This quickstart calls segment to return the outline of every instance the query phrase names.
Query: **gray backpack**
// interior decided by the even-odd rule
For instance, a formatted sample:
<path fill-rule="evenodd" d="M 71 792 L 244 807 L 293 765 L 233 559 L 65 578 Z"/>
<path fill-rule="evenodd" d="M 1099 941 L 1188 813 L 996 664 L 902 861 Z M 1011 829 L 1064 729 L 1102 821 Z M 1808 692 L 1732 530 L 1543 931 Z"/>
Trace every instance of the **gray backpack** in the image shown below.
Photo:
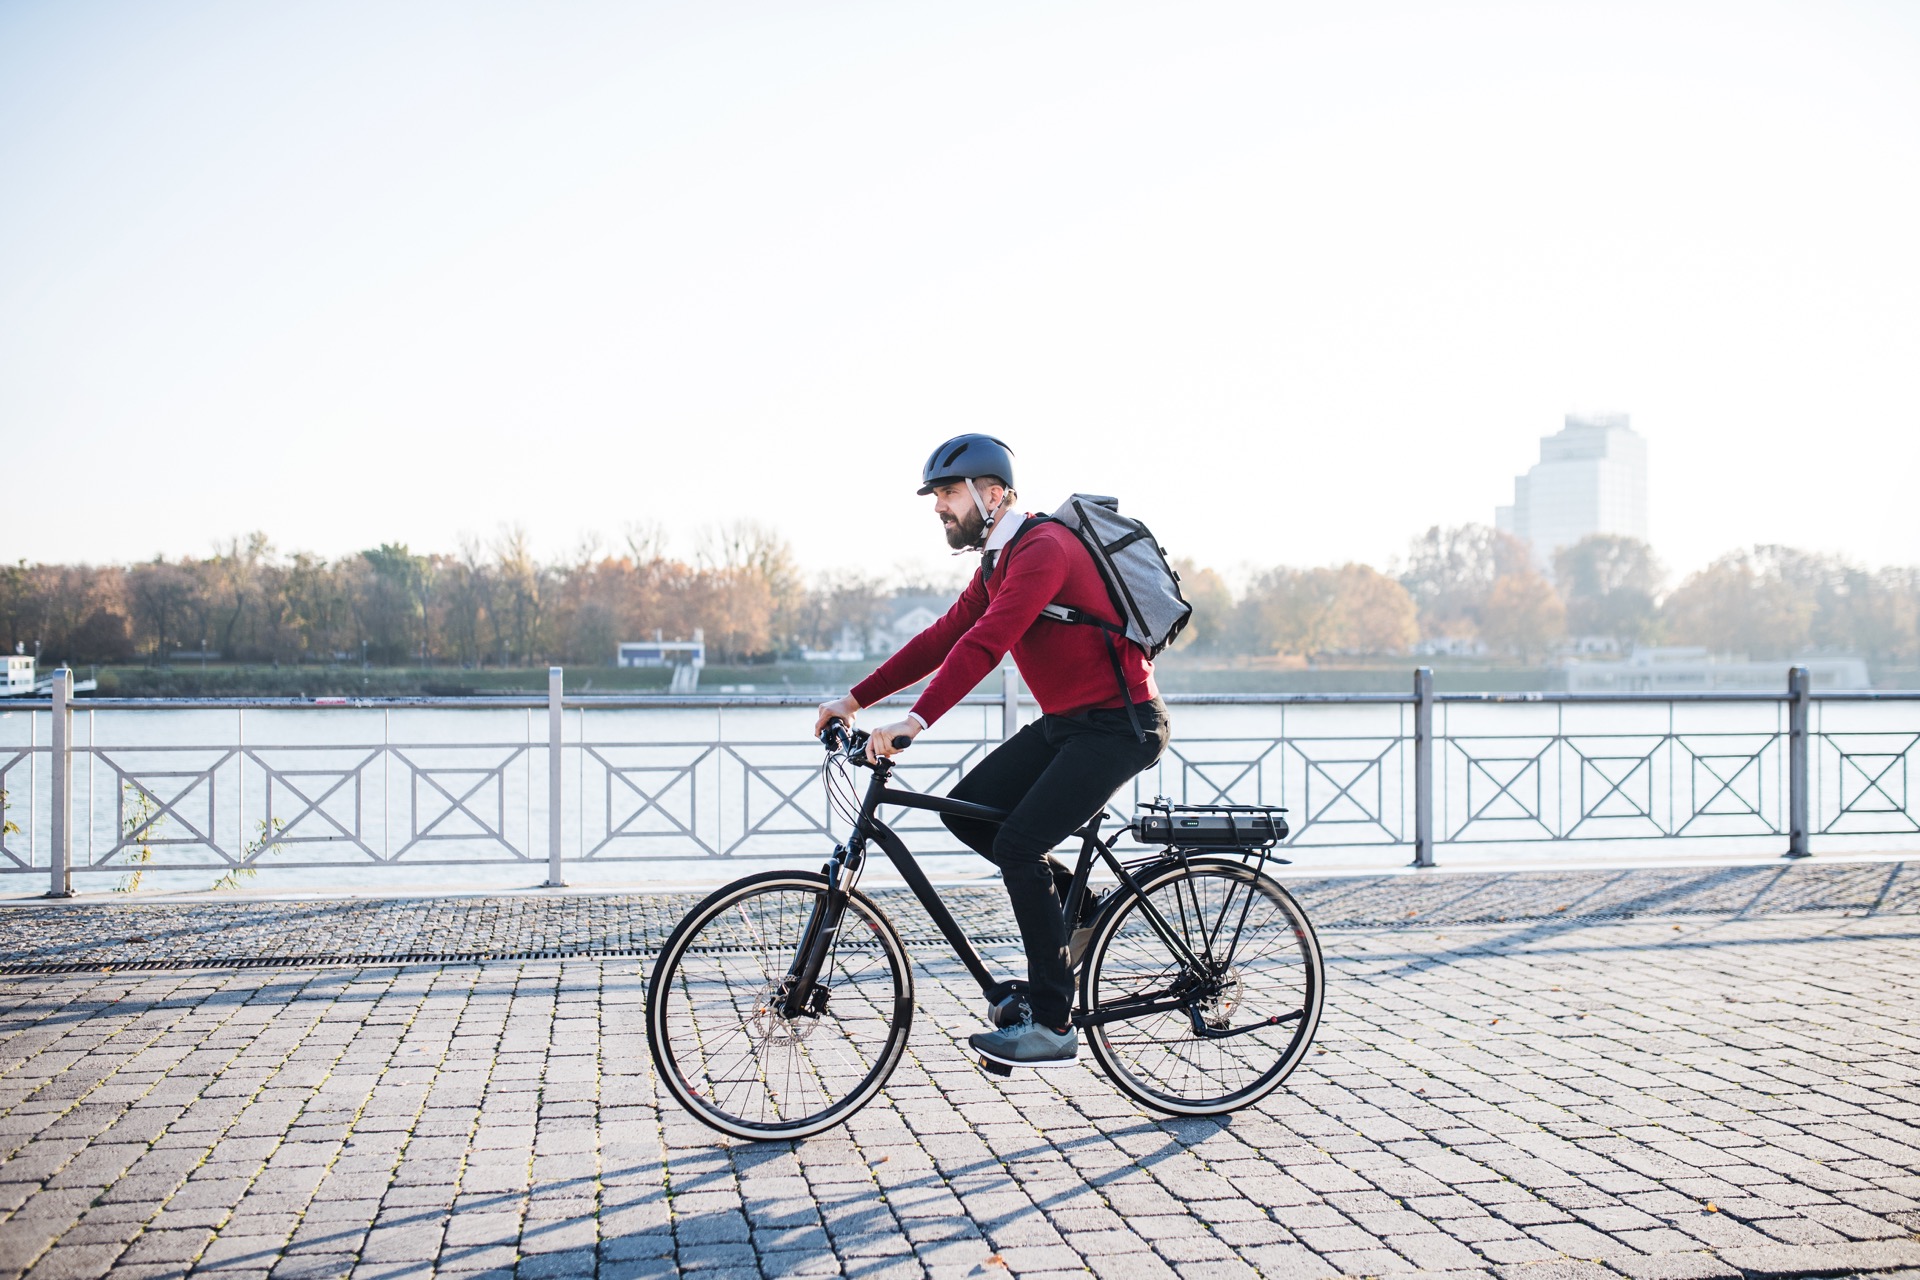
<path fill-rule="evenodd" d="M 1047 605 L 1041 615 L 1061 622 L 1099 626 L 1102 630 L 1123 700 L 1129 693 L 1114 638 L 1120 635 L 1140 646 L 1151 660 L 1171 644 L 1189 622 L 1193 610 L 1180 593 L 1178 577 L 1146 524 L 1119 514 L 1117 498 L 1076 493 L 1051 516 L 1030 518 L 1027 525 L 1053 520 L 1070 529 L 1088 550 L 1107 587 L 1111 603 L 1121 621 L 1119 625 L 1059 603 Z M 1128 712 L 1138 736 L 1145 737 L 1128 698 Z M 1008 554 L 1026 529 L 1024 525 L 1007 549 Z"/>

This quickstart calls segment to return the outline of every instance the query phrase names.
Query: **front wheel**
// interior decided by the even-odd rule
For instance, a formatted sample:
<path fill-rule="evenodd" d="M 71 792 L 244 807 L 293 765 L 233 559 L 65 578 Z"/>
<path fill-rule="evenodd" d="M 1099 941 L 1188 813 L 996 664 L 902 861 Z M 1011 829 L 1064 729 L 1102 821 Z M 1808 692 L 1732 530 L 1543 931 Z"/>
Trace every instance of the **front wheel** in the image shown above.
<path fill-rule="evenodd" d="M 1225 858 L 1192 858 L 1149 866 L 1138 876 L 1144 899 L 1199 965 L 1191 964 L 1166 940 L 1137 897 L 1126 895 L 1097 923 L 1083 983 L 1084 1010 L 1098 1013 L 1152 1005 L 1160 1010 L 1088 1027 L 1088 1042 L 1095 1058 L 1119 1088 L 1149 1108 L 1180 1115 L 1215 1115 L 1250 1105 L 1279 1086 L 1304 1057 L 1317 1027 L 1324 994 L 1324 972 L 1316 935 L 1300 906 L 1279 884 L 1239 861 Z"/>
<path fill-rule="evenodd" d="M 787 1017 L 784 986 L 827 890 L 824 876 L 800 872 L 770 872 L 744 878 L 717 891 L 688 913 L 668 939 L 648 983 L 647 1029 L 652 1058 L 669 1093 L 695 1117 L 726 1134 L 750 1140 L 803 1139 L 843 1122 L 880 1091 L 904 1050 L 912 1015 L 912 982 L 907 957 L 897 932 L 876 905 L 857 890 L 849 896 L 838 930 L 803 1008 Z"/>

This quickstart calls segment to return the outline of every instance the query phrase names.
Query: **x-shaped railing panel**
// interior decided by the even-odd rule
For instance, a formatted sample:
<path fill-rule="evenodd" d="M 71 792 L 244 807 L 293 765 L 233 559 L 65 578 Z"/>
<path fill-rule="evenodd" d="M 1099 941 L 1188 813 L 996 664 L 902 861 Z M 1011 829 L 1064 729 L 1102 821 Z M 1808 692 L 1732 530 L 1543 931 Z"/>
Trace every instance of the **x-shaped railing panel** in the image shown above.
<path fill-rule="evenodd" d="M 1671 834 L 1684 835 L 1696 826 L 1716 828 L 1699 834 L 1781 834 L 1780 820 L 1770 813 L 1767 781 L 1769 757 L 1777 756 L 1781 736 L 1776 734 L 1676 734 L 1675 743 L 1683 749 L 1688 766 L 1687 780 L 1691 811 L 1685 819 L 1676 821 Z"/>
<path fill-rule="evenodd" d="M 1293 825 L 1297 842 L 1317 828 L 1354 828 L 1377 830 L 1381 841 L 1396 842 L 1402 839 L 1397 823 L 1390 825 L 1386 778 L 1388 761 L 1400 748 L 1400 740 L 1289 739 L 1285 745 L 1300 767 L 1300 811 Z M 1377 842 L 1341 829 L 1327 843 L 1372 843 Z"/>
<path fill-rule="evenodd" d="M 300 758 L 343 754 L 338 747 L 302 749 L 247 749 L 244 757 L 264 783 L 264 816 L 252 854 L 253 861 L 278 846 L 347 844 L 369 859 L 379 860 L 383 855 L 368 841 L 366 794 L 368 773 L 382 762 L 386 749 L 378 747 L 347 748 L 345 764 L 291 768 L 280 762 L 290 752 Z M 335 807 L 345 802 L 344 815 Z"/>
<path fill-rule="evenodd" d="M 1831 795 L 1831 816 L 1817 828 L 1824 833 L 1865 834 L 1904 834 L 1920 831 L 1920 824 L 1910 806 L 1920 735 L 1882 732 L 1829 732 L 1818 735 L 1823 748 L 1823 763 L 1830 760 L 1833 776 Z"/>
<path fill-rule="evenodd" d="M 1564 832 L 1565 838 L 1650 838 L 1669 834 L 1661 818 L 1663 808 L 1656 795 L 1656 772 L 1671 749 L 1671 738 L 1664 734 L 1599 736 L 1582 734 L 1565 736 L 1560 743 L 1578 772 L 1576 817 Z"/>
<path fill-rule="evenodd" d="M 205 849 L 225 865 L 236 865 L 240 860 L 235 851 L 221 844 L 216 831 L 220 800 L 220 770 L 238 757 L 238 751 L 230 748 L 144 748 L 123 750 L 95 749 L 92 754 L 109 771 L 114 799 L 114 839 L 92 856 L 92 867 L 114 866 L 116 858 L 134 849 L 185 846 Z M 202 769 L 139 766 L 126 761 L 129 755 L 148 756 L 163 749 L 170 758 L 182 753 L 214 756 Z M 145 813 L 130 817 L 130 804 L 143 806 Z M 191 800 L 195 801 L 191 814 L 183 807 Z"/>
<path fill-rule="evenodd" d="M 471 749 L 506 753 L 491 764 L 465 765 L 431 764 L 415 757 L 422 748 L 388 748 L 390 756 L 408 773 L 402 786 L 407 799 L 408 827 L 407 837 L 388 857 L 395 860 L 415 849 L 438 843 L 469 842 L 498 847 L 515 859 L 526 860 L 534 856 L 513 842 L 507 831 L 506 799 L 509 788 L 505 772 L 528 752 L 528 746 L 511 746 Z M 490 811 L 484 813 L 473 807 L 477 800 Z M 456 830 L 463 818 L 472 828 Z"/>
<path fill-rule="evenodd" d="M 580 748 L 597 775 L 604 793 L 603 828 L 582 855 L 591 858 L 630 842 L 686 841 L 704 856 L 720 853 L 717 845 L 700 833 L 700 774 L 720 749 L 715 745 L 677 744 L 671 749 L 676 756 L 692 749 L 691 758 L 659 760 L 660 748 L 655 746 L 639 761 L 630 756 L 649 744 L 593 744 Z"/>
<path fill-rule="evenodd" d="M 1444 740 L 1448 753 L 1445 764 L 1437 762 L 1437 777 L 1447 779 L 1456 768 L 1462 775 L 1465 816 L 1446 836 L 1454 841 L 1527 839 L 1541 836 L 1515 836 L 1509 831 L 1512 824 L 1530 825 L 1549 839 L 1553 833 L 1544 804 L 1547 792 L 1543 776 L 1544 766 L 1560 738 L 1533 736 L 1521 738 L 1501 737 L 1473 738 L 1458 735 Z M 1470 748 L 1476 741 L 1492 744 L 1490 749 L 1479 753 Z M 1486 833 L 1473 830 L 1482 824 L 1494 829 Z"/>

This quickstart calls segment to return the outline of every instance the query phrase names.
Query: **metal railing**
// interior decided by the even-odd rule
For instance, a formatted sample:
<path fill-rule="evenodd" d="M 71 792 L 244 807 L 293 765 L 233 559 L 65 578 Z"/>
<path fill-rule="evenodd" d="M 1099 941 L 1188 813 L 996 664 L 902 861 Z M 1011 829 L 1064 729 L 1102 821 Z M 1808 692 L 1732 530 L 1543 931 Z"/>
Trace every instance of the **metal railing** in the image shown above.
<path fill-rule="evenodd" d="M 793 732 L 792 715 L 814 699 L 790 696 L 683 697 L 566 695 L 555 667 L 545 697 L 355 699 L 91 699 L 75 704 L 70 670 L 56 672 L 51 696 L 0 705 L 9 722 L 26 713 L 25 741 L 0 743 L 0 876 L 46 876 L 51 897 L 72 894 L 74 874 L 221 870 L 519 866 L 559 886 L 572 866 L 816 854 L 834 837 L 815 745 Z M 1433 867 L 1440 847 L 1537 848 L 1544 845 L 1722 839 L 1805 858 L 1818 837 L 1835 847 L 1920 834 L 1911 797 L 1920 750 L 1920 693 L 1813 692 L 1804 668 L 1792 668 L 1785 693 L 1436 694 L 1424 667 L 1406 695 L 1176 695 L 1174 745 L 1117 803 L 1163 795 L 1189 803 L 1269 803 L 1291 808 L 1295 847 L 1329 852 L 1407 849 L 1415 866 Z M 997 696 L 976 696 L 901 759 L 900 781 L 923 790 L 942 790 L 1033 713 L 1009 667 Z M 908 813 L 899 817 L 917 850 L 959 851 L 933 818 Z M 783 717 L 756 736 L 754 720 L 777 710 Z"/>

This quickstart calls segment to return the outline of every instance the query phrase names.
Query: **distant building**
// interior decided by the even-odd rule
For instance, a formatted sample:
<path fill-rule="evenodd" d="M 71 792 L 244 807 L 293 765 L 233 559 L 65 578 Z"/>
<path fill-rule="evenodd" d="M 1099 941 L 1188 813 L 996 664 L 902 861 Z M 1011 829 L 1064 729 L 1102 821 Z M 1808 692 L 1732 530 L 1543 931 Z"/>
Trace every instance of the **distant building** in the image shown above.
<path fill-rule="evenodd" d="M 31 694 L 36 688 L 36 659 L 29 655 L 6 655 L 6 678 L 3 692 L 8 695 Z"/>
<path fill-rule="evenodd" d="M 888 620 L 874 631 L 871 653 L 890 655 L 943 616 L 954 602 L 952 597 L 926 594 L 896 595 L 889 603 Z"/>
<path fill-rule="evenodd" d="M 1566 661 L 1567 689 L 1572 692 L 1623 692 L 1660 694 L 1724 690 L 1785 691 L 1789 666 L 1805 665 L 1815 687 L 1831 690 L 1865 689 L 1871 686 L 1865 664 L 1858 657 L 1837 656 L 1813 657 L 1789 661 L 1757 662 L 1712 655 L 1703 647 L 1637 648 L 1625 661 L 1609 662 Z"/>
<path fill-rule="evenodd" d="M 1631 429 L 1627 413 L 1567 414 L 1562 431 L 1541 439 L 1540 462 L 1515 479 L 1513 504 L 1495 508 L 1495 526 L 1529 543 L 1535 564 L 1550 569 L 1554 552 L 1592 534 L 1611 534 L 1647 540 L 1647 465 L 1645 440 Z"/>
<path fill-rule="evenodd" d="M 620 667 L 638 667 L 689 666 L 696 669 L 704 666 L 704 639 L 690 641 L 670 641 L 656 640 L 620 643 L 617 648 L 616 665 Z"/>
<path fill-rule="evenodd" d="M 811 662 L 859 662 L 866 657 L 866 643 L 851 625 L 843 625 L 830 645 L 822 650 L 803 646 L 800 653 L 803 660 Z"/>

